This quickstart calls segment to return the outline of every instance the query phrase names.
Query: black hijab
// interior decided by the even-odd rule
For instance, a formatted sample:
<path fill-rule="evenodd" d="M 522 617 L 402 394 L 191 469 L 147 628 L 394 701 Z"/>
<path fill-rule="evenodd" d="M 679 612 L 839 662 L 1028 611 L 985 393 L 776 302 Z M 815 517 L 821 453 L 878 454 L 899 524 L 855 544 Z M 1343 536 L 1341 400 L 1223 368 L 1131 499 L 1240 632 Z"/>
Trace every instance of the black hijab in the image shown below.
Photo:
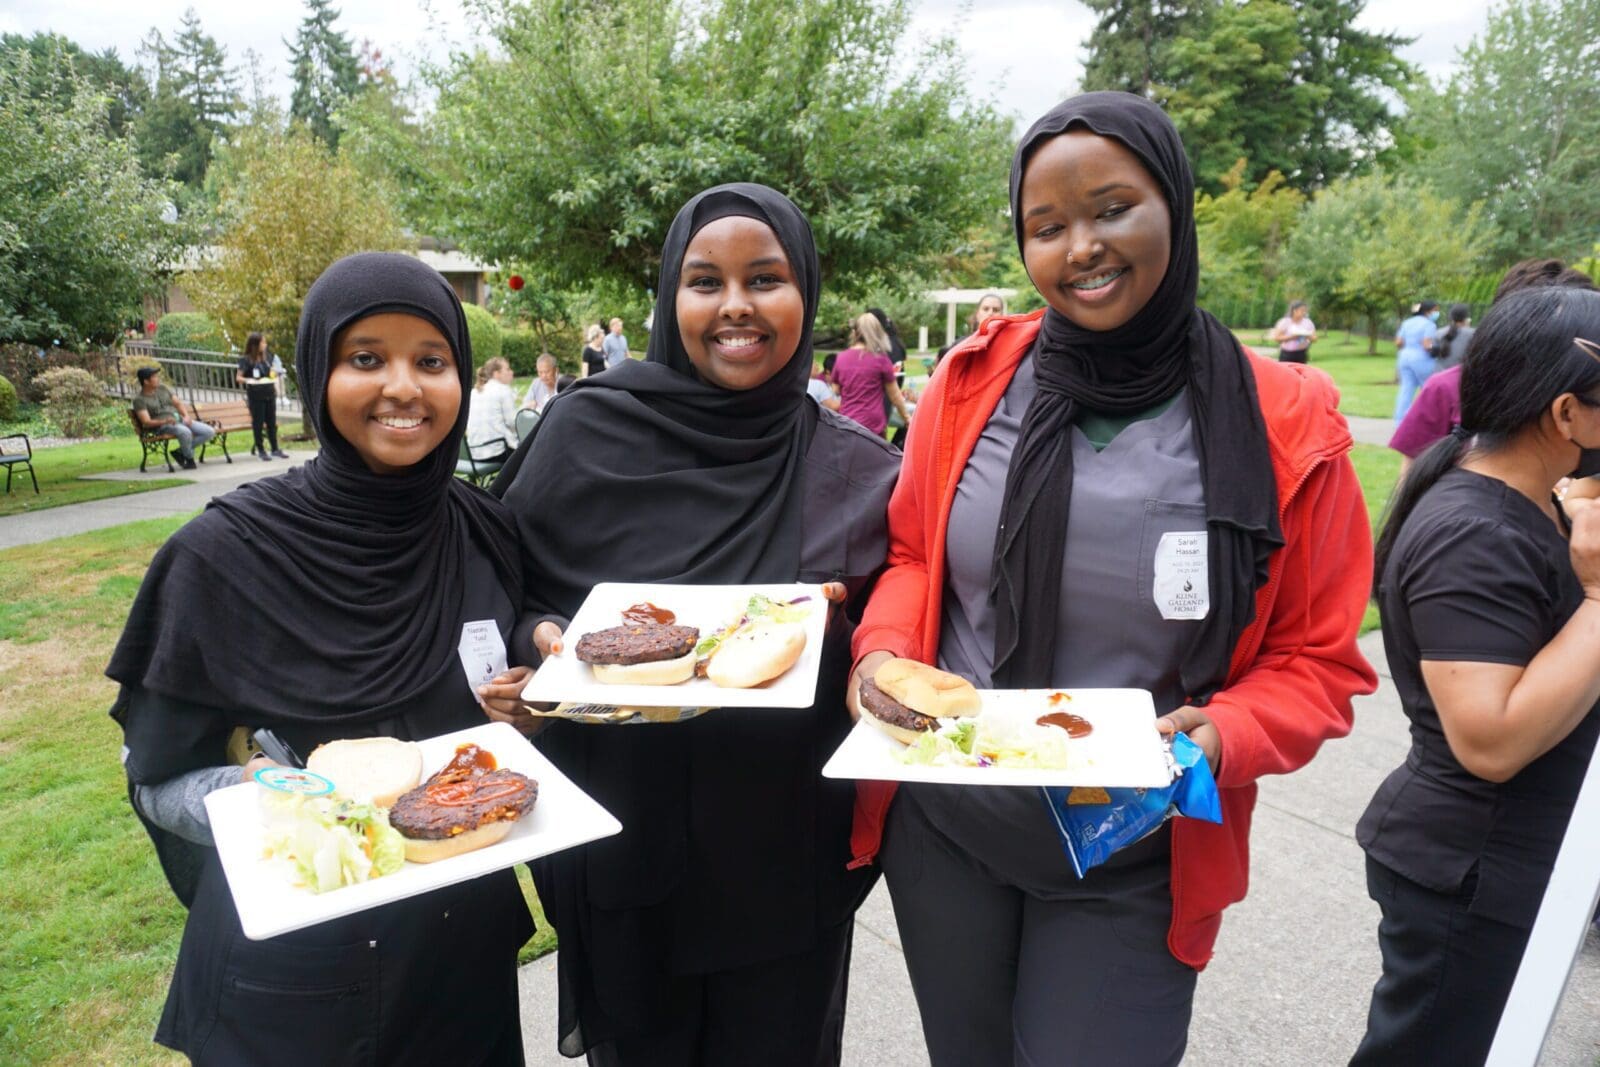
<path fill-rule="evenodd" d="M 1007 687 L 1046 686 L 1051 680 L 1073 470 L 1070 428 L 1084 409 L 1115 415 L 1135 415 L 1188 389 L 1206 503 L 1211 607 L 1179 669 L 1189 698 L 1201 704 L 1224 683 L 1230 654 L 1254 614 L 1254 592 L 1266 579 L 1269 553 L 1283 544 L 1264 422 L 1246 357 L 1229 331 L 1195 304 L 1198 270 L 1192 175 L 1178 131 L 1161 109 L 1138 95 L 1097 91 L 1069 98 L 1033 124 L 1016 149 L 1009 181 L 1012 213 L 1019 249 L 1023 246 L 1021 184 L 1029 160 L 1041 143 L 1077 127 L 1117 141 L 1136 155 L 1161 187 L 1171 214 L 1171 243 L 1168 271 L 1147 304 L 1119 328 L 1098 332 L 1082 328 L 1052 308 L 1046 311 L 1033 351 L 1039 389 L 1028 409 L 1008 471 L 990 587 L 996 610 L 995 684 Z"/>
<path fill-rule="evenodd" d="M 597 581 L 652 581 L 702 584 L 794 581 L 799 568 L 801 545 L 801 467 L 818 419 L 816 405 L 803 402 L 812 367 L 811 335 L 819 294 L 819 267 L 811 230 L 803 214 L 782 194 L 758 184 L 734 183 L 702 191 L 680 210 L 667 234 L 647 357 L 583 379 L 553 399 L 535 430 L 507 464 L 494 487 L 516 515 L 526 545 L 541 546 L 539 606 L 570 616 Z M 774 377 L 752 390 L 734 391 L 700 380 L 682 344 L 675 310 L 683 257 L 692 237 L 711 222 L 731 215 L 758 219 L 776 233 L 805 302 L 805 328 L 792 357 Z M 572 550 L 544 551 L 552 546 L 578 546 Z"/>
<path fill-rule="evenodd" d="M 339 260 L 315 282 L 305 300 L 296 344 L 306 417 L 317 427 L 322 453 L 303 466 L 227 493 L 156 553 L 106 673 L 118 682 L 228 711 L 254 727 L 304 723 L 359 724 L 390 717 L 406 699 L 455 669 L 469 550 L 487 555 L 514 602 L 520 594 L 522 571 L 511 520 L 498 502 L 452 476 L 468 416 L 467 395 L 473 372 L 470 343 L 460 302 L 442 276 L 409 255 L 367 252 Z M 325 402 L 335 335 L 359 318 L 387 311 L 416 315 L 440 329 L 455 358 L 463 399 L 448 437 L 420 462 L 392 476 L 373 473 L 330 421 Z"/>

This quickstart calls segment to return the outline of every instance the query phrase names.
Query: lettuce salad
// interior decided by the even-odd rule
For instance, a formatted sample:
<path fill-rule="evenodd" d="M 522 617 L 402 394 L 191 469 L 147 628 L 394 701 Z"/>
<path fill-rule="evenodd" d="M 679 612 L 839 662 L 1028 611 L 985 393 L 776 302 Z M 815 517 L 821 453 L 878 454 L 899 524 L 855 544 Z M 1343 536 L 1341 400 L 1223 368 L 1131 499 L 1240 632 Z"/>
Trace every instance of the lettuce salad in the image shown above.
<path fill-rule="evenodd" d="M 285 861 L 293 869 L 296 885 L 320 893 L 397 872 L 404 863 L 404 838 L 390 825 L 383 809 L 330 796 L 274 795 L 263 799 L 267 826 L 265 856 Z"/>
<path fill-rule="evenodd" d="M 939 729 L 921 734 L 917 742 L 898 755 L 903 763 L 934 766 L 979 767 L 996 766 L 1037 769 L 1069 769 L 1083 760 L 1075 760 L 1067 735 L 1057 727 L 1039 725 L 1028 715 L 1011 713 L 1003 709 L 989 708 L 980 717 L 945 720 Z"/>

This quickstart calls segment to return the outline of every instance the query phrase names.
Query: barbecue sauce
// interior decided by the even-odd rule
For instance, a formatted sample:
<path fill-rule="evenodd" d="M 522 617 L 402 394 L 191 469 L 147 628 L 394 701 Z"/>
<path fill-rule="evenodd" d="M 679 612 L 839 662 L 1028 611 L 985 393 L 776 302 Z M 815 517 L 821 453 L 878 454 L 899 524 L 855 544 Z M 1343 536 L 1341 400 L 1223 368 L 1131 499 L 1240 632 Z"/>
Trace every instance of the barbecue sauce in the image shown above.
<path fill-rule="evenodd" d="M 671 625 L 676 622 L 676 615 L 669 610 L 657 606 L 649 602 L 643 602 L 629 607 L 621 613 L 623 619 L 626 623 Z"/>
<path fill-rule="evenodd" d="M 1063 729 L 1072 738 L 1079 738 L 1087 736 L 1093 731 L 1093 726 L 1089 721 L 1077 715 L 1066 712 L 1053 712 L 1040 717 L 1035 722 L 1040 725 L 1053 726 Z"/>

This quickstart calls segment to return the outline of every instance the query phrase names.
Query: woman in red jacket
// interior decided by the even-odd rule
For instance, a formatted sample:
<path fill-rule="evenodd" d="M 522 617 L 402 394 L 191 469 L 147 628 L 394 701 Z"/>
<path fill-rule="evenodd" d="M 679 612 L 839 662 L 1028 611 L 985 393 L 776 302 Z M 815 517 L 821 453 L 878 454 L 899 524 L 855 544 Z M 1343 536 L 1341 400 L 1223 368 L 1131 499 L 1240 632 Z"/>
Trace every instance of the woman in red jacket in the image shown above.
<path fill-rule="evenodd" d="M 1155 104 L 1124 93 L 1090 93 L 1067 100 L 1032 126 L 1014 155 L 1011 209 L 1025 266 L 1048 307 L 967 339 L 937 370 L 914 423 L 890 511 L 890 560 L 855 638 L 856 684 L 890 654 L 936 663 L 985 687 L 1134 686 L 1154 692 L 1163 732 L 1184 731 L 1206 751 L 1222 793 L 1223 825 L 1178 819 L 1077 879 L 1037 790 L 914 786 L 861 786 L 853 845 L 858 864 L 881 854 L 933 1063 L 1178 1063 L 1185 1047 L 1196 972 L 1208 961 L 1224 907 L 1245 895 L 1248 827 L 1258 777 L 1306 764 L 1323 740 L 1349 732 L 1351 698 L 1376 684 L 1355 643 L 1366 600 L 1371 533 L 1334 387 L 1320 371 L 1256 359 L 1194 301 L 1198 271 L 1191 174 L 1177 130 Z"/>

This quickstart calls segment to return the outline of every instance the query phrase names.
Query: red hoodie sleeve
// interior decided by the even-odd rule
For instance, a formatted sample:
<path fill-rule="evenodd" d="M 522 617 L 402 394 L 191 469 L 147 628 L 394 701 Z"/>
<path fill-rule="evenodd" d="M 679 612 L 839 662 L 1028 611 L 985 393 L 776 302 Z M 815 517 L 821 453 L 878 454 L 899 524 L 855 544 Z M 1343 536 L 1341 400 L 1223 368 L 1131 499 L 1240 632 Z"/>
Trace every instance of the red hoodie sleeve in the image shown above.
<path fill-rule="evenodd" d="M 916 415 L 911 419 L 901 471 L 887 510 L 889 543 L 886 570 L 877 581 L 851 644 L 855 660 L 874 650 L 885 650 L 904 658 L 919 658 L 921 626 L 928 606 L 929 574 L 929 538 L 938 518 L 928 510 L 937 507 L 937 488 L 932 485 L 938 427 L 945 415 L 943 407 L 947 374 L 936 374 L 925 390 Z"/>
<path fill-rule="evenodd" d="M 1377 677 L 1355 644 L 1369 596 L 1372 567 L 1371 529 L 1361 489 L 1348 454 L 1322 461 L 1311 473 L 1282 520 L 1287 544 L 1280 551 L 1280 586 L 1259 646 L 1234 682 L 1216 695 L 1207 710 L 1220 735 L 1222 756 L 1218 784 L 1225 788 L 1249 784 L 1266 774 L 1291 772 L 1309 762 L 1324 740 L 1348 735 L 1353 722 L 1352 697 L 1374 691 Z"/>

